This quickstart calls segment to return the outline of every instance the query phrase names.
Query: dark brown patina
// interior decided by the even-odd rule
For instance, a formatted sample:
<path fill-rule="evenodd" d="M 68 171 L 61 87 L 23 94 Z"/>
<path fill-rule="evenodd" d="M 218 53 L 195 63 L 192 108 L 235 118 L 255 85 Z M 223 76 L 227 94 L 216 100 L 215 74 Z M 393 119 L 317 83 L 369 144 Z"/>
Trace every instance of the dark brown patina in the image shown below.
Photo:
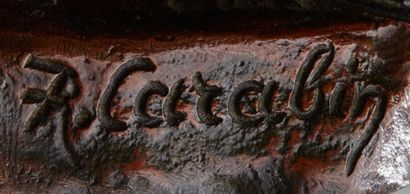
<path fill-rule="evenodd" d="M 28 6 L 23 15 L 15 15 L 11 10 L 1 10 L 0 15 L 11 17 L 3 21 L 5 27 L 0 32 L 1 157 L 1 192 L 8 193 L 14 191 L 56 193 L 211 193 L 386 193 L 406 184 L 389 179 L 381 170 L 387 168 L 381 159 L 383 142 L 388 142 L 392 132 L 380 130 L 388 127 L 395 113 L 405 100 L 408 71 L 409 27 L 407 23 L 369 17 L 358 19 L 359 14 L 347 19 L 335 14 L 319 23 L 321 15 L 314 14 L 311 19 L 302 20 L 296 14 L 291 16 L 263 14 L 261 9 L 271 10 L 268 2 L 255 9 L 258 14 L 238 14 L 245 4 L 230 4 L 224 1 L 208 4 L 198 1 L 202 9 L 198 15 L 191 13 L 197 7 L 186 2 L 172 1 L 153 3 L 143 9 L 141 23 L 124 27 L 112 24 L 116 19 L 106 19 L 107 25 L 88 21 L 80 14 L 81 21 L 72 27 L 65 13 L 53 13 L 65 7 L 78 11 L 77 5 L 57 1 L 40 7 L 22 2 L 2 3 L 8 8 Z M 280 4 L 283 8 L 297 13 L 318 12 L 316 5 L 325 10 L 331 8 L 319 2 L 297 1 Z M 374 15 L 406 19 L 407 14 L 391 10 L 406 10 L 405 4 L 380 11 L 380 0 L 366 9 Z M 170 21 L 186 17 L 187 23 L 177 23 L 167 31 L 165 21 L 159 22 L 160 16 L 149 17 L 150 10 L 163 11 Z M 194 19 L 215 10 L 224 20 L 211 19 L 191 28 Z M 26 33 L 29 11 L 51 9 L 34 20 Z M 51 16 L 64 22 L 59 26 L 43 19 Z M 105 18 L 101 8 L 97 6 L 95 18 Z M 133 14 L 126 10 L 118 15 L 123 20 Z M 90 25 L 92 30 L 82 29 L 81 25 Z M 235 11 L 226 14 L 221 7 Z M 352 7 L 366 5 L 353 2 Z M 15 18 L 15 26 L 8 22 Z M 134 4 L 125 1 L 123 6 Z M 345 3 L 337 1 L 336 5 Z"/>

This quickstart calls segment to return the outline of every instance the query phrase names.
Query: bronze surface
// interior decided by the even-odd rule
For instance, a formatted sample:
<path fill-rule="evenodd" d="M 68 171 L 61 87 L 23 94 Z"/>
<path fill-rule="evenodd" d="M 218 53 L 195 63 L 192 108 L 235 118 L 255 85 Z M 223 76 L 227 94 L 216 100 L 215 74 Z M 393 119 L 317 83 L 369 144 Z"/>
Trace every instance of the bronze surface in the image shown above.
<path fill-rule="evenodd" d="M 342 18 L 343 13 L 328 14 L 329 7 L 319 1 L 309 4 L 296 1 L 289 5 L 285 3 L 279 5 L 293 14 L 266 15 L 260 13 L 278 8 L 268 3 L 252 8 L 256 13 L 239 14 L 246 4 L 210 4 L 198 1 L 199 6 L 177 1 L 151 3 L 140 12 L 144 16 L 135 23 L 131 11 L 118 12 L 119 8 L 134 5 L 126 1 L 118 4 L 118 9 L 108 9 L 112 2 L 97 6 L 90 0 L 78 5 L 62 1 L 48 1 L 43 4 L 16 3 L 3 3 L 0 37 L 0 158 L 0 192 L 5 193 L 298 193 L 387 193 L 409 184 L 408 137 L 408 87 L 410 32 L 405 3 L 396 8 L 394 2 L 380 10 L 380 1 L 367 5 L 369 11 L 367 15 L 341 7 L 350 18 Z M 197 25 L 194 19 L 204 18 L 202 14 L 214 13 L 216 8 L 218 17 L 202 20 Z M 64 12 L 58 13 L 65 8 L 79 14 L 76 22 Z M 44 11 L 30 20 L 28 15 L 37 11 Z M 120 22 L 106 17 L 118 14 Z M 26 6 L 21 15 L 12 12 Z M 164 14 L 150 17 L 149 11 L 157 14 L 163 10 Z M 87 21 L 87 13 L 98 19 Z"/>

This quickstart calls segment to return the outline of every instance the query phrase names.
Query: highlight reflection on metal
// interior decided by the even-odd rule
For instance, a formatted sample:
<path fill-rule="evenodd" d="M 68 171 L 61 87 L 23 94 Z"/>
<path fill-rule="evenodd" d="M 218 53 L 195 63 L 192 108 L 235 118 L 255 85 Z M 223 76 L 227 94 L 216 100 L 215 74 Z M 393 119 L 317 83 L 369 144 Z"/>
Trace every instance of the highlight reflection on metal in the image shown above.
<path fill-rule="evenodd" d="M 401 186 L 410 185 L 409 175 L 410 159 L 403 153 L 410 153 L 410 122 L 409 118 L 410 108 L 410 89 L 406 86 L 404 97 L 400 103 L 392 111 L 384 125 L 381 126 L 382 134 L 389 138 L 382 138 L 380 144 L 382 145 L 375 150 L 374 157 L 376 161 L 379 161 L 379 164 L 370 166 L 371 167 L 373 166 L 381 176 L 385 177 L 386 181 L 391 184 L 397 184 Z"/>
<path fill-rule="evenodd" d="M 121 42 L 128 52 L 119 50 L 114 56 L 98 54 L 107 52 L 100 44 L 94 48 L 92 42 L 78 41 L 75 48 L 96 50 L 96 57 L 74 49 L 53 49 L 54 44 L 45 44 L 30 51 L 5 50 L 1 56 L 18 56 L 1 70 L 0 117 L 3 133 L 0 133 L 5 172 L 2 176 L 9 182 L 24 183 L 26 191 L 35 186 L 48 192 L 73 192 L 81 193 L 81 189 L 92 192 L 201 193 L 218 192 L 225 193 L 305 193 L 334 192 L 338 193 L 387 192 L 410 184 L 408 154 L 410 150 L 409 118 L 410 90 L 408 85 L 410 36 L 410 27 L 402 23 L 381 25 L 376 28 L 344 33 L 331 31 L 325 34 L 295 38 L 269 38 L 265 40 L 252 39 L 229 44 L 203 45 L 145 53 L 132 53 L 138 39 Z M 0 57 L 2 63 L 10 62 L 7 57 Z M 63 41 L 57 40 L 61 45 L 69 41 Z"/>

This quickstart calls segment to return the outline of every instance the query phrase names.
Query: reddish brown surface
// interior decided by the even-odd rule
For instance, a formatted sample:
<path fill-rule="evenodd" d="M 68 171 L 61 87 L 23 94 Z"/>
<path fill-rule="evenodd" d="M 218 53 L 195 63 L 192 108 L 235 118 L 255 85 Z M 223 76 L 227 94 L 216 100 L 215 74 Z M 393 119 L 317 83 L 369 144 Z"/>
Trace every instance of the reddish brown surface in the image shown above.
<path fill-rule="evenodd" d="M 93 61 L 94 66 L 90 64 L 90 69 L 109 63 L 117 63 L 124 60 L 124 53 L 134 53 L 145 56 L 153 55 L 158 53 L 181 49 L 188 50 L 194 47 L 206 46 L 231 45 L 237 50 L 248 49 L 247 44 L 257 41 L 274 41 L 280 39 L 295 39 L 307 37 L 324 36 L 320 39 L 331 39 L 334 44 L 346 45 L 353 43 L 372 46 L 369 42 L 362 38 L 360 34 L 353 34 L 349 32 L 362 32 L 371 31 L 378 27 L 397 23 L 393 21 L 373 22 L 368 21 L 348 22 L 325 21 L 322 25 L 319 21 L 309 21 L 300 25 L 304 28 L 286 27 L 286 22 L 270 21 L 250 21 L 246 27 L 234 27 L 222 30 L 217 29 L 180 31 L 176 29 L 165 31 L 127 33 L 119 35 L 106 35 L 102 34 L 80 35 L 75 31 L 65 31 L 61 29 L 43 30 L 42 26 L 34 27 L 29 33 L 9 28 L 0 30 L 0 65 L 4 72 L 22 70 L 13 66 L 19 65 L 25 55 L 32 52 L 41 56 L 55 56 L 68 59 L 78 57 Z M 341 185 L 349 185 L 351 180 L 343 176 L 343 161 L 334 162 L 329 160 L 336 154 L 329 151 L 322 156 L 323 159 L 316 159 L 301 157 L 289 158 L 285 164 L 287 176 L 300 176 L 305 178 L 319 174 L 339 179 Z M 135 150 L 134 155 L 136 159 L 130 162 L 120 164 L 116 164 L 128 174 L 143 169 L 151 173 L 161 175 L 163 172 L 145 164 L 145 157 L 139 150 Z M 312 133 L 309 138 L 317 131 L 320 131 L 321 135 L 325 136 L 335 133 L 333 126 L 339 126 L 345 122 L 341 119 L 325 119 Z M 124 120 L 132 116 L 132 107 L 121 107 L 123 101 L 117 100 L 111 108 L 113 117 Z M 180 103 L 176 110 L 188 113 L 187 120 L 192 122 L 195 127 L 201 126 L 196 120 L 192 111 L 194 105 L 186 103 Z M 138 76 L 132 76 L 119 88 L 119 94 L 133 87 L 143 79 Z M 207 64 L 198 63 L 193 67 L 182 69 L 180 73 L 190 77 L 191 69 L 200 70 L 207 68 Z M 274 147 L 278 144 L 277 137 L 272 137 L 267 147 L 273 157 L 279 156 Z M 290 148 L 300 142 L 299 133 L 292 133 L 288 145 Z M 76 141 L 81 136 L 90 132 L 85 129 L 81 134 L 75 134 L 69 133 L 72 142 Z M 162 131 L 162 128 L 151 129 L 147 127 L 146 133 L 154 136 Z M 106 84 L 108 77 L 101 77 L 103 83 L 94 86 L 99 92 Z M 311 96 L 306 95 L 303 101 L 303 107 L 310 107 Z M 388 96 L 402 96 L 402 91 L 398 90 L 388 94 Z M 294 72 L 286 72 L 294 80 L 297 68 L 293 68 Z M 174 66 L 162 66 L 162 71 L 172 70 Z M 111 72 L 115 69 L 107 64 L 108 67 L 103 71 Z M 328 86 L 324 90 L 327 94 L 334 86 Z M 108 176 L 110 169 L 104 169 L 107 171 L 102 173 L 104 177 Z M 212 80 L 208 83 L 218 85 L 218 80 Z M 114 136 L 121 137 L 124 133 L 114 133 Z M 3 171 L 0 175 L 0 183 L 4 176 Z M 72 101 L 72 105 L 76 104 L 80 99 Z M 387 109 L 391 109 L 394 104 L 390 103 Z M 296 185 L 294 191 L 301 191 Z M 109 76 L 111 73 L 106 73 L 102 76 Z M 291 149 L 287 154 L 291 155 Z M 295 66 L 300 65 L 297 61 Z M 308 49 L 301 52 L 306 53 Z M 217 115 L 223 117 L 227 115 Z M 34 167 L 29 164 L 28 167 Z"/>
<path fill-rule="evenodd" d="M 23 51 L 33 51 L 47 55 L 51 55 L 57 52 L 62 55 L 69 56 L 84 56 L 97 59 L 108 59 L 113 60 L 118 59 L 116 54 L 121 53 L 134 52 L 146 55 L 163 51 L 176 49 L 187 48 L 199 45 L 209 45 L 230 44 L 252 42 L 256 40 L 268 40 L 282 38 L 290 38 L 294 39 L 304 37 L 327 35 L 336 43 L 348 43 L 355 40 L 349 38 L 345 38 L 345 34 L 352 31 L 361 31 L 370 30 L 380 25 L 385 25 L 394 21 L 381 23 L 377 22 L 334 22 L 326 21 L 322 24 L 317 25 L 321 27 L 311 27 L 309 22 L 302 24 L 303 30 L 279 25 L 274 21 L 266 21 L 258 24 L 246 24 L 256 29 L 251 31 L 244 29 L 236 29 L 223 32 L 210 30 L 202 31 L 172 31 L 148 33 L 141 32 L 131 33 L 119 36 L 101 35 L 82 36 L 72 32 L 45 32 L 40 28 L 33 28 L 33 32 L 27 33 L 10 29 L 1 30 L 0 36 L 2 53 L 2 60 L 9 58 L 11 54 L 15 55 Z M 166 41 L 167 37 L 173 38 Z"/>

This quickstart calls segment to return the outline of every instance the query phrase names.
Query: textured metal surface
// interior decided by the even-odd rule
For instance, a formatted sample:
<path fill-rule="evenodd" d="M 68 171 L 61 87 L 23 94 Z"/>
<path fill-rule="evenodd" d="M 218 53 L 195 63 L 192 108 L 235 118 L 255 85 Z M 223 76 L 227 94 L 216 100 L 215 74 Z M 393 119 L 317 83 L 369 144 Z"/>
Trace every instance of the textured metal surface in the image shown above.
<path fill-rule="evenodd" d="M 23 16 L 15 18 L 18 24 L 12 28 L 7 18 L 5 28 L 0 31 L 0 137 L 1 149 L 0 172 L 1 192 L 45 193 L 388 193 L 410 184 L 408 153 L 410 142 L 408 127 L 409 90 L 408 86 L 410 35 L 410 26 L 405 22 L 390 21 L 330 22 L 316 26 L 317 19 L 302 21 L 299 27 L 286 28 L 286 22 L 265 20 L 248 22 L 239 28 L 236 21 L 229 25 L 233 29 L 217 30 L 209 27 L 225 24 L 211 24 L 206 30 L 190 29 L 163 31 L 161 27 L 149 32 L 140 33 L 134 28 L 122 35 L 115 33 L 96 33 L 92 30 L 67 31 L 50 23 L 33 27 L 27 32 L 18 27 Z M 313 9 L 325 1 L 297 1 L 292 4 Z M 170 0 L 165 7 L 190 4 Z M 59 6 L 61 2 L 57 1 L 37 9 Z M 405 10 L 406 2 L 401 2 L 399 8 Z M 11 11 L 3 10 L 0 14 L 7 15 Z M 18 7 L 25 3 L 12 4 Z M 387 1 L 374 1 L 379 4 Z"/>

